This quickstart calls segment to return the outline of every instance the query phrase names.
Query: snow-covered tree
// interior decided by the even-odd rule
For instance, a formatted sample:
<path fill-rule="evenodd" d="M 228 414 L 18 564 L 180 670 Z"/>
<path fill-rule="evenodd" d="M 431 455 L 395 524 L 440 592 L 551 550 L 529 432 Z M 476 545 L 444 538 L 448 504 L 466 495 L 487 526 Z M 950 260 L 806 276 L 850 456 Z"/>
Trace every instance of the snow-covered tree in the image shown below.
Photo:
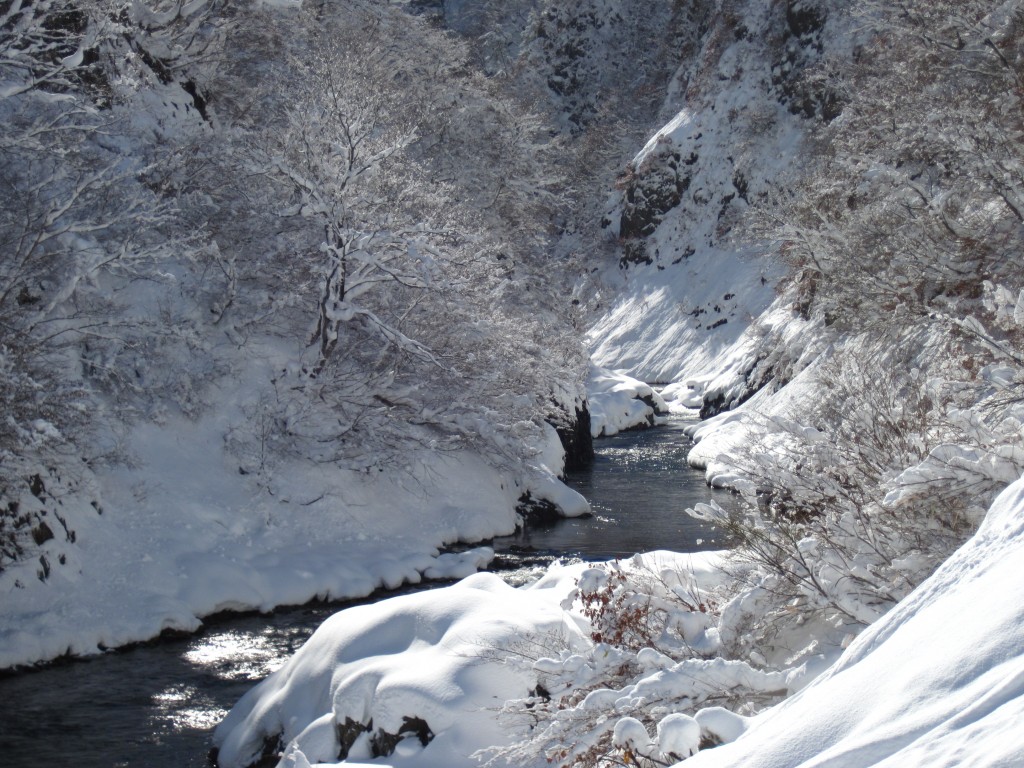
<path fill-rule="evenodd" d="M 821 128 L 815 153 L 821 165 L 806 175 L 807 185 L 796 190 L 797 202 L 784 211 L 783 252 L 797 274 L 805 300 L 813 299 L 829 321 L 858 329 L 896 313 L 913 321 L 934 313 L 957 325 L 961 315 L 974 311 L 985 279 L 1018 291 L 1016 259 L 1022 223 L 1019 144 L 1012 138 L 1019 134 L 1020 16 L 1013 6 L 979 2 L 953 7 L 922 2 L 897 9 L 867 1 L 850 9 L 872 34 L 846 70 L 843 118 Z"/>
<path fill-rule="evenodd" d="M 99 0 L 72 4 L 43 1 L 6 3 L 0 13 L 0 115 L 6 128 L 0 140 L 0 352 L 5 360 L 0 385 L 6 416 L 0 435 L 0 485 L 5 500 L 0 567 L 23 554 L 31 538 L 37 546 L 53 538 L 55 526 L 38 518 L 56 514 L 54 499 L 87 482 L 83 462 L 98 458 L 105 450 L 87 446 L 98 421 L 96 392 L 130 394 L 158 386 L 147 376 L 160 361 L 140 350 L 181 341 L 189 332 L 143 315 L 135 302 L 146 285 L 171 285 L 173 271 L 159 266 L 171 257 L 183 263 L 200 252 L 201 241 L 176 227 L 176 202 L 161 186 L 160 174 L 176 161 L 172 147 L 144 146 L 128 109 L 147 80 L 178 89 L 187 104 L 200 100 L 193 69 L 218 35 L 208 2 L 134 5 Z M 73 541 L 74 531 L 62 522 L 66 540 Z"/>
<path fill-rule="evenodd" d="M 860 627 L 887 611 L 967 537 L 993 494 L 1022 471 L 1016 398 L 1022 380 L 1021 329 L 1015 317 L 1021 290 L 1020 142 L 1021 15 L 1017 4 L 862 3 L 846 8 L 823 4 L 818 13 L 847 13 L 861 40 L 851 61 L 827 57 L 794 80 L 794 89 L 828 86 L 837 93 L 842 112 L 819 121 L 806 150 L 807 164 L 795 170 L 788 189 L 756 203 L 768 224 L 760 233 L 776 240 L 792 273 L 784 295 L 824 345 L 830 360 L 815 362 L 793 389 L 814 393 L 815 407 L 772 405 L 750 416 L 763 440 L 735 457 L 735 471 L 749 479 L 749 516 L 712 515 L 734 530 L 749 561 L 757 563 L 750 589 L 762 596 L 745 634 L 766 645 L 793 621 L 824 620 L 834 626 Z M 788 381 L 799 370 L 775 370 Z"/>
<path fill-rule="evenodd" d="M 210 109 L 231 125 L 219 148 L 200 147 L 199 181 L 188 182 L 203 194 L 195 215 L 205 216 L 217 245 L 207 290 L 216 324 L 240 347 L 270 336 L 285 340 L 294 350 L 277 361 L 258 403 L 246 407 L 260 417 L 232 432 L 232 442 L 248 469 L 264 465 L 267 429 L 278 452 L 355 467 L 386 466 L 413 445 L 447 449 L 471 445 L 499 461 L 521 461 L 525 424 L 535 431 L 553 408 L 550 398 L 579 398 L 584 356 L 569 326 L 570 304 L 559 269 L 545 260 L 551 215 L 561 206 L 557 177 L 544 164 L 550 154 L 543 123 L 470 69 L 466 44 L 397 9 L 371 2 L 290 12 L 291 28 L 275 25 L 273 12 L 253 7 L 231 30 L 232 51 L 211 91 Z"/>

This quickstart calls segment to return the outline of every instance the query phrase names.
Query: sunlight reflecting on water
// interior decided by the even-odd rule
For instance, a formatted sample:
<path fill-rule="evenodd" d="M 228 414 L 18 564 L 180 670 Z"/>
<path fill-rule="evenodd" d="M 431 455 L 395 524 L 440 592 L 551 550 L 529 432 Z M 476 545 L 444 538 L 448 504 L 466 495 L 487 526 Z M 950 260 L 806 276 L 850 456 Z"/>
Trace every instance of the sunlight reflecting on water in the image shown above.
<path fill-rule="evenodd" d="M 292 643 L 283 643 L 279 633 L 274 635 L 268 633 L 250 634 L 234 630 L 227 630 L 202 637 L 183 656 L 191 664 L 205 668 L 223 679 L 260 679 L 279 668 L 283 662 L 282 652 L 291 650 Z"/>
<path fill-rule="evenodd" d="M 227 714 L 229 710 L 213 703 L 193 685 L 174 685 L 154 694 L 152 698 L 155 712 L 152 720 L 160 721 L 176 731 L 195 730 L 205 731 L 214 728 Z"/>

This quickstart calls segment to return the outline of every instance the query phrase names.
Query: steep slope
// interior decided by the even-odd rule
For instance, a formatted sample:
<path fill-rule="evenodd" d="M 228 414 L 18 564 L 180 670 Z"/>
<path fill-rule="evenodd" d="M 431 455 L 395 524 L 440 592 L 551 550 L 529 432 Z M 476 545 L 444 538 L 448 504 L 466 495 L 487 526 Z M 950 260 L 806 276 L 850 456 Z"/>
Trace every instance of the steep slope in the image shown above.
<path fill-rule="evenodd" d="M 882 2 L 723 4 L 688 81 L 687 106 L 649 142 L 625 176 L 607 225 L 622 240 L 617 292 L 590 331 L 599 364 L 665 384 L 660 393 L 672 406 L 710 418 L 694 428 L 690 465 L 706 468 L 708 481 L 738 491 L 740 511 L 703 506 L 693 513 L 733 531 L 742 585 L 721 611 L 722 652 L 766 663 L 769 669 L 826 654 L 880 618 L 933 572 L 973 533 L 994 496 L 1023 473 L 1020 390 L 1024 375 L 1020 265 L 1022 176 L 1020 144 L 998 138 L 1019 135 L 1022 20 L 1019 3 L 914 3 L 897 11 Z M 632 749 L 627 726 L 618 747 Z M 757 766 L 756 745 L 743 757 Z"/>
<path fill-rule="evenodd" d="M 773 302 L 784 270 L 768 255 L 767 243 L 743 243 L 757 207 L 783 193 L 799 176 L 807 135 L 823 109 L 812 100 L 807 110 L 794 104 L 802 72 L 824 57 L 848 55 L 849 44 L 840 25 L 824 14 L 804 16 L 796 4 L 750 2 L 718 6 L 698 47 L 676 74 L 670 99 L 684 102 L 678 114 L 652 137 L 618 180 L 619 194 L 603 223 L 621 245 L 620 276 L 607 279 L 620 287 L 590 332 L 595 360 L 603 366 L 628 368 L 637 377 L 666 384 L 687 379 L 704 381 L 722 368 L 727 350 L 743 358 L 733 375 L 742 375 L 752 367 L 756 339 L 740 339 Z"/>
<path fill-rule="evenodd" d="M 1018 727 L 1024 708 L 1024 580 L 1015 564 L 1024 554 L 1024 482 L 1018 481 L 1005 490 L 991 507 L 977 534 L 899 605 L 857 638 L 838 662 L 801 693 L 750 721 L 747 730 L 733 743 L 705 751 L 681 764 L 693 768 L 756 766 L 763 768 L 866 766 L 1009 766 L 1024 763 L 1024 737 Z"/>

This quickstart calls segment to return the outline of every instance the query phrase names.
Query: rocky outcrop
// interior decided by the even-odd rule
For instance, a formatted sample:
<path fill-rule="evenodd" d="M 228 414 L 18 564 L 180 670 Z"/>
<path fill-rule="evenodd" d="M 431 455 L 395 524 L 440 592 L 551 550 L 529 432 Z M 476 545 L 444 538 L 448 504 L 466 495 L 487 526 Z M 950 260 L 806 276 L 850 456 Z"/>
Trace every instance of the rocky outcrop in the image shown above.
<path fill-rule="evenodd" d="M 786 25 L 783 42 L 779 49 L 779 56 L 772 66 L 772 84 L 779 95 L 780 101 L 788 107 L 790 112 L 807 118 L 830 122 L 841 114 L 843 104 L 842 95 L 824 79 L 807 75 L 813 64 L 819 60 L 824 50 L 824 32 L 828 16 L 826 8 L 815 0 L 788 0 L 786 7 Z"/>
<path fill-rule="evenodd" d="M 623 267 L 629 264 L 651 264 L 653 260 L 647 252 L 645 239 L 653 234 L 668 212 L 677 207 L 691 184 L 691 176 L 688 169 L 697 159 L 695 154 L 683 159 L 679 150 L 665 135 L 658 139 L 656 148 L 646 155 L 638 167 L 630 164 L 619 182 L 623 190 L 623 200 L 619 225 L 619 233 L 624 249 L 620 262 Z"/>
<path fill-rule="evenodd" d="M 591 416 L 588 402 L 584 401 L 575 408 L 575 417 L 566 424 L 554 424 L 565 453 L 564 471 L 575 471 L 588 468 L 593 462 L 595 457 L 591 427 Z"/>

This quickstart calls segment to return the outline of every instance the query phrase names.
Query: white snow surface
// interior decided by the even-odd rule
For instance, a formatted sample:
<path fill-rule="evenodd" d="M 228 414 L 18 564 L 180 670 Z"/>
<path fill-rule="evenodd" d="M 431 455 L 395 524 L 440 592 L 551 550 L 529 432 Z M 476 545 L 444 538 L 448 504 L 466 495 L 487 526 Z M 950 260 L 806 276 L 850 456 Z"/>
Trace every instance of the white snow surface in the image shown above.
<path fill-rule="evenodd" d="M 664 272 L 647 267 L 630 268 L 614 301 L 587 334 L 595 363 L 602 367 L 627 370 L 635 377 L 664 384 L 711 378 L 721 370 L 723 356 L 737 344 L 753 320 L 772 302 L 774 269 L 766 262 L 725 249 L 710 249 L 694 254 L 683 264 L 666 268 Z M 710 328 L 722 319 L 727 322 Z"/>
<path fill-rule="evenodd" d="M 588 511 L 587 501 L 555 479 L 563 458 L 554 429 L 529 478 L 507 477 L 472 453 L 409 452 L 406 465 L 382 473 L 346 471 L 296 463 L 278 468 L 272 494 L 260 489 L 252 475 L 241 475 L 223 448 L 224 416 L 194 422 L 181 418 L 139 425 L 129 438 L 134 461 L 88 477 L 102 502 L 101 514 L 84 502 L 62 511 L 77 532 L 76 546 L 49 553 L 53 562 L 62 554 L 67 563 L 54 568 L 45 582 L 36 577 L 36 560 L 8 568 L 0 576 L 0 668 L 28 665 L 67 655 L 85 656 L 151 638 L 165 630 L 196 631 L 203 617 L 225 610 L 261 610 L 320 599 L 349 599 L 423 580 L 462 578 L 489 564 L 494 551 L 482 546 L 463 553 L 438 555 L 442 546 L 457 541 L 478 541 L 513 532 L 517 523 L 516 502 L 524 490 L 562 506 L 568 516 Z"/>
<path fill-rule="evenodd" d="M 628 429 L 651 426 L 656 423 L 659 416 L 668 414 L 669 409 L 662 397 L 651 386 L 620 371 L 612 371 L 592 364 L 587 386 L 591 420 L 592 437 L 611 436 Z"/>
<path fill-rule="evenodd" d="M 977 534 L 892 611 L 861 634 L 834 665 L 800 693 L 751 720 L 745 732 L 732 743 L 702 752 L 685 763 L 686 768 L 743 768 L 864 768 L 868 766 L 911 768 L 1024 766 L 1024 619 L 1024 574 L 1019 566 L 1024 558 L 1024 480 L 1017 480 L 996 499 Z"/>
<path fill-rule="evenodd" d="M 569 680 L 584 681 L 626 661 L 621 651 L 591 641 L 588 622 L 572 607 L 578 581 L 597 574 L 591 563 L 553 564 L 541 579 L 528 587 L 512 588 L 492 574 L 475 574 L 454 585 L 344 610 L 325 622 L 302 648 L 283 666 L 242 698 L 215 732 L 221 768 L 242 768 L 260 753 L 268 736 L 274 745 L 279 733 L 286 748 L 281 767 L 301 768 L 307 764 L 392 766 L 396 768 L 468 768 L 487 761 L 482 750 L 503 746 L 527 734 L 510 729 L 501 719 L 501 706 L 510 699 L 525 699 L 540 681 L 554 690 Z M 612 709 L 645 696 L 674 692 L 680 697 L 691 695 L 696 684 L 692 668 L 646 648 L 634 656 L 648 672 L 624 691 L 596 690 L 580 706 Z M 621 565 L 676 573 L 706 591 L 723 582 L 722 552 L 683 554 L 659 551 L 637 555 Z M 343 762 L 337 763 L 340 745 L 335 726 L 351 721 L 373 726 L 373 732 L 397 733 L 406 717 L 422 717 L 435 736 L 425 748 L 415 736 L 402 741 L 392 755 L 370 761 L 370 732 L 359 736 Z M 692 743 L 692 722 L 674 717 L 658 733 L 678 750 Z M 720 677 L 735 682 L 737 675 L 757 677 L 747 664 L 695 663 L 716 668 Z M 777 674 L 764 676 L 766 684 L 784 684 Z"/>
<path fill-rule="evenodd" d="M 344 611 L 327 620 L 288 663 L 241 699 L 215 733 L 221 767 L 245 766 L 262 750 L 265 737 L 281 733 L 290 749 L 281 763 L 288 766 L 336 762 L 340 747 L 335 726 L 350 721 L 373 726 L 374 732 L 398 733 L 406 716 L 423 718 L 436 736 L 425 748 L 415 737 L 404 740 L 387 760 L 387 765 L 423 768 L 477 764 L 471 753 L 507 740 L 497 721 L 498 710 L 506 699 L 526 697 L 537 680 L 530 669 L 509 667 L 496 652 L 521 638 L 555 637 L 568 648 L 590 644 L 576 618 L 560 606 L 582 564 L 571 567 L 554 567 L 542 581 L 527 589 L 514 589 L 493 574 L 479 573 L 450 587 L 398 597 Z M 354 761 L 371 758 L 368 733 L 354 743 L 347 756 Z"/>

